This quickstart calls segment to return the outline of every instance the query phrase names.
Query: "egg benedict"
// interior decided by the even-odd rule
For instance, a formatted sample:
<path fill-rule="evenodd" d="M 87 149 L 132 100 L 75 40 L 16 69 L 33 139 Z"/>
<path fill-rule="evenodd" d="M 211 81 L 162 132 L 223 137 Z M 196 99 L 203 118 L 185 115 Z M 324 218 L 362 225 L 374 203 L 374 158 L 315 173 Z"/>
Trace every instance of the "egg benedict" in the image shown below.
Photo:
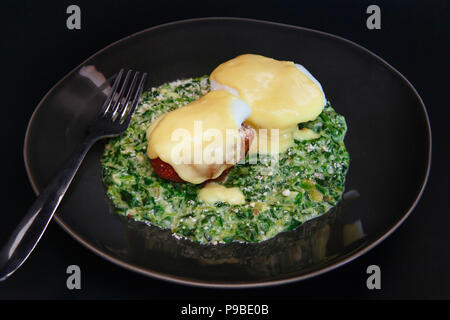
<path fill-rule="evenodd" d="M 267 129 L 268 136 L 264 137 L 260 136 L 258 140 L 264 139 L 270 145 L 273 140 L 270 136 L 272 129 L 278 129 L 279 142 L 276 149 L 269 146 L 268 151 L 282 152 L 292 145 L 293 139 L 297 136 L 303 136 L 303 132 L 298 130 L 297 124 L 316 119 L 323 109 L 326 103 L 326 97 L 319 82 L 302 66 L 289 61 L 281 61 L 255 54 L 244 54 L 219 65 L 210 75 L 211 90 L 225 90 L 245 101 L 251 108 L 251 114 L 246 122 L 256 129 Z"/>
<path fill-rule="evenodd" d="M 199 99 L 187 105 L 163 115 L 154 122 L 147 130 L 147 136 L 148 144 L 147 153 L 155 172 L 161 177 L 173 181 L 180 182 L 184 181 L 197 184 L 220 177 L 226 170 L 233 166 L 245 155 L 254 136 L 254 131 L 247 125 L 242 123 L 250 116 L 251 109 L 244 101 L 224 90 L 219 90 L 207 93 Z"/>

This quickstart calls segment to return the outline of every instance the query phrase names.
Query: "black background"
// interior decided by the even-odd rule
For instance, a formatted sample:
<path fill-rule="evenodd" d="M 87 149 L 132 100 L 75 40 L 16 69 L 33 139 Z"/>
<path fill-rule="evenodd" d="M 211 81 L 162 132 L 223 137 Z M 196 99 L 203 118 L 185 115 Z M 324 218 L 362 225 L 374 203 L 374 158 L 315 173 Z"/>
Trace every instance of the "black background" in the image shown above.
<path fill-rule="evenodd" d="M 85 59 L 103 47 L 123 37 L 152 26 L 181 19 L 212 16 L 235 16 L 273 21 L 311 28 L 342 36 L 367 48 L 380 56 L 406 76 L 416 88 L 426 104 L 431 120 L 433 135 L 433 162 L 430 180 L 421 201 L 413 213 L 393 235 L 374 249 L 356 260 L 336 270 L 312 279 L 292 284 L 262 289 L 234 290 L 205 289 L 178 285 L 148 278 L 131 272 L 112 264 L 90 252 L 65 232 L 53 221 L 35 251 L 23 267 L 4 283 L 0 283 L 0 299 L 112 299 L 123 298 L 146 299 L 239 299 L 360 298 L 407 299 L 450 298 L 450 214 L 447 203 L 450 196 L 450 176 L 448 172 L 449 105 L 450 1 L 318 1 L 207 1 L 77 1 L 10 1 L 2 2 L 2 70 L 1 91 L 2 183 L 2 203 L 0 207 L 0 243 L 3 243 L 35 198 L 25 172 L 22 151 L 26 126 L 34 109 L 46 92 L 61 78 Z M 82 289 L 70 291 L 66 287 L 66 267 L 72 264 L 80 265 L 82 272 Z M 372 264 L 380 265 L 382 275 L 382 290 L 368 290 L 366 286 L 366 267 Z M 366 26 L 366 9 L 371 3 L 381 6 L 382 30 L 368 30 Z M 67 30 L 66 25 L 66 7 L 76 3 L 81 9 L 81 30 Z"/>

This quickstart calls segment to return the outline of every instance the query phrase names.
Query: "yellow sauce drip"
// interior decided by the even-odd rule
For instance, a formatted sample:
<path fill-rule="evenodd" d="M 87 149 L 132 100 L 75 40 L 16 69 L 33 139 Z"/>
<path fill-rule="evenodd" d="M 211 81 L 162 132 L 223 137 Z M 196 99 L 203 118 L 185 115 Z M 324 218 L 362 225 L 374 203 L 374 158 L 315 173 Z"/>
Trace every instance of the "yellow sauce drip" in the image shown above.
<path fill-rule="evenodd" d="M 301 129 L 295 130 L 293 134 L 294 139 L 299 141 L 303 141 L 316 139 L 320 137 L 320 134 L 317 133 L 307 128 L 303 128 Z"/>
<path fill-rule="evenodd" d="M 241 190 L 237 187 L 227 188 L 221 185 L 214 183 L 209 183 L 203 188 L 199 191 L 198 195 L 199 199 L 207 203 L 213 204 L 217 202 L 225 202 L 234 205 L 245 204 L 245 198 Z"/>
<path fill-rule="evenodd" d="M 233 116 L 230 106 L 232 102 L 236 97 L 224 90 L 209 92 L 198 100 L 178 109 L 168 113 L 157 119 L 147 130 L 148 146 L 147 153 L 150 159 L 158 158 L 171 165 L 180 177 L 185 181 L 198 184 L 210 179 L 214 179 L 221 175 L 223 171 L 238 161 L 240 142 L 239 129 Z M 207 154 L 219 154 L 218 161 L 206 161 L 203 155 L 208 151 L 212 151 Z M 214 138 L 208 137 L 208 132 L 217 132 L 218 129 L 222 134 L 221 142 Z M 231 134 L 236 139 L 226 139 L 227 134 Z M 237 159 L 234 163 L 232 159 Z"/>
<path fill-rule="evenodd" d="M 306 180 L 306 182 L 309 186 L 309 189 L 308 187 L 307 191 L 311 197 L 312 200 L 318 202 L 322 202 L 323 200 L 323 194 L 315 187 L 315 183 L 309 180 Z"/>
<path fill-rule="evenodd" d="M 320 137 L 320 135 L 311 130 L 307 128 L 298 129 L 297 125 L 292 127 L 278 130 L 278 133 L 269 129 L 265 131 L 258 130 L 250 148 L 249 153 L 252 154 L 260 153 L 261 154 L 269 154 L 267 153 L 275 154 L 280 152 L 284 152 L 290 147 L 294 146 L 294 139 L 300 141 L 311 140 L 316 139 Z"/>

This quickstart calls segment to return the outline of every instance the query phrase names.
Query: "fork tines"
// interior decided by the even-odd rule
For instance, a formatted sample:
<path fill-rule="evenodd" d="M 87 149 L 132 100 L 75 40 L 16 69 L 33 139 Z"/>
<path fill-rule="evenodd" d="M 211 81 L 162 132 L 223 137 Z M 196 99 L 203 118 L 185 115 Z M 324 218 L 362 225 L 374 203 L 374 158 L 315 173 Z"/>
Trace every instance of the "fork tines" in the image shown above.
<path fill-rule="evenodd" d="M 147 74 L 146 73 L 140 74 L 140 72 L 131 70 L 121 69 L 115 79 L 110 93 L 103 106 L 100 116 L 105 119 L 109 119 L 114 122 L 124 123 L 129 121 L 139 101 Z M 125 72 L 125 78 L 123 76 Z"/>

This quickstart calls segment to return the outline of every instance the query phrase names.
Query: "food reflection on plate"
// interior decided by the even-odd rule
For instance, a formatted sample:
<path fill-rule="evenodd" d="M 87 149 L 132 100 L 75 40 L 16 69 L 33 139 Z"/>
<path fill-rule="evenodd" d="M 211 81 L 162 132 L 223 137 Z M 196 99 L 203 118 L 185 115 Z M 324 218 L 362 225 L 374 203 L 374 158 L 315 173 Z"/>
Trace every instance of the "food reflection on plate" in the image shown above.
<path fill-rule="evenodd" d="M 239 273 L 256 277 L 277 275 L 295 271 L 312 263 L 327 265 L 339 251 L 340 246 L 346 242 L 345 230 L 349 224 L 343 212 L 349 201 L 343 200 L 326 214 L 307 221 L 295 230 L 280 233 L 275 237 L 259 243 L 250 243 L 234 242 L 230 244 L 205 245 L 194 242 L 188 239 L 174 237 L 169 230 L 151 226 L 132 220 L 128 220 L 125 237 L 127 245 L 122 251 L 127 252 L 132 252 L 134 256 L 146 261 L 151 257 L 152 267 L 156 270 L 160 269 L 167 273 L 179 271 L 178 265 L 185 265 L 185 276 L 197 276 L 195 266 L 208 267 L 208 277 L 223 276 L 223 265 L 231 267 Z M 355 249 L 364 244 L 364 237 L 362 237 L 348 246 Z M 170 264 L 165 257 L 176 259 L 177 264 Z"/>

